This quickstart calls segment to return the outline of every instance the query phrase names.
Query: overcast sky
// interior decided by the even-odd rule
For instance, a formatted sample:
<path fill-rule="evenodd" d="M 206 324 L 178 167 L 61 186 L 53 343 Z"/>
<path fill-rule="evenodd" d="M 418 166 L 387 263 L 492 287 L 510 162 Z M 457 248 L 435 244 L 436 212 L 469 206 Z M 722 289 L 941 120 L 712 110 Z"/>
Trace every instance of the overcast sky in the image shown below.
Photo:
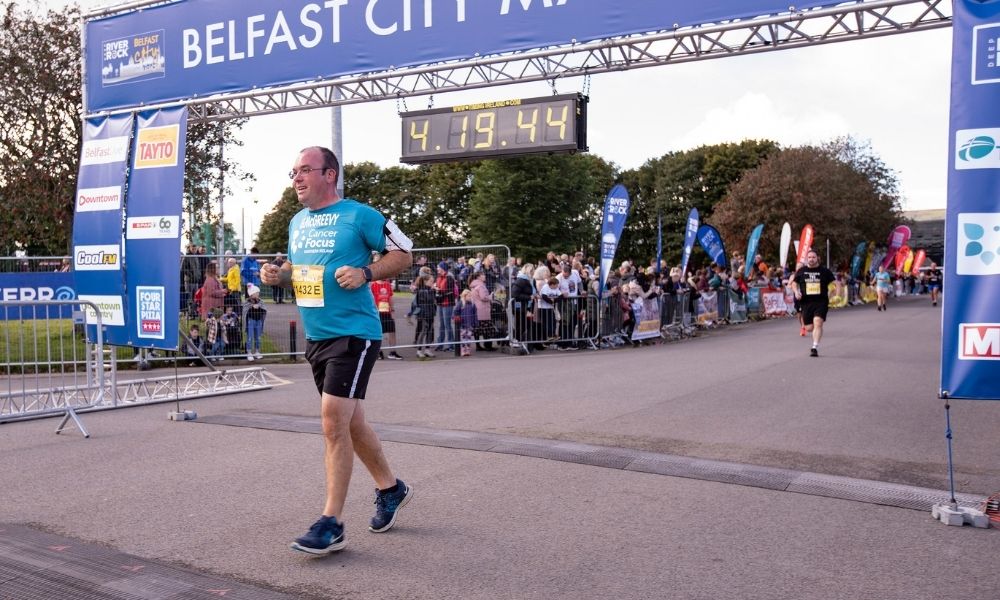
<path fill-rule="evenodd" d="M 844 134 L 870 141 L 875 152 L 899 176 L 904 210 L 945 208 L 951 28 L 767 53 L 597 75 L 590 79 L 587 140 L 591 151 L 627 170 L 668 152 L 716 143 L 768 138 L 784 146 L 819 143 Z M 258 180 L 251 191 L 237 189 L 225 203 L 226 220 L 249 237 L 289 183 L 286 174 L 300 148 L 311 145 L 330 145 L 330 109 L 317 109 L 281 115 L 255 117 L 248 122 L 241 135 L 246 147 L 230 152 L 245 170 L 255 173 Z M 343 162 L 372 161 L 382 166 L 399 165 L 400 139 L 399 111 L 428 108 L 428 97 L 416 97 L 397 104 L 395 100 L 343 107 Z M 434 95 L 434 107 L 493 99 L 544 96 L 553 93 L 547 82 Z M 583 78 L 559 80 L 558 93 L 583 92 Z M 106 6 L 110 2 L 94 0 L 81 2 L 86 6 Z"/>

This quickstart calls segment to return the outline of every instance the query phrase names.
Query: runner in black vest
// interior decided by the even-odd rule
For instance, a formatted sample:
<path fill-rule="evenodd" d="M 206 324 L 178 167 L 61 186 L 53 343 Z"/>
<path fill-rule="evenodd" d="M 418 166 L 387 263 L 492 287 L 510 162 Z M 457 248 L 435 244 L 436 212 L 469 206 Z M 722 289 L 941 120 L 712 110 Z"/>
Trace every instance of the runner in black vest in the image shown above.
<path fill-rule="evenodd" d="M 799 300 L 801 306 L 803 321 L 807 331 L 811 331 L 813 340 L 810 356 L 817 357 L 819 343 L 822 337 L 823 327 L 827 314 L 829 305 L 828 287 L 835 279 L 834 274 L 828 269 L 819 265 L 819 258 L 815 251 L 809 250 L 806 256 L 806 266 L 799 269 L 793 278 L 792 285 L 795 298 Z"/>

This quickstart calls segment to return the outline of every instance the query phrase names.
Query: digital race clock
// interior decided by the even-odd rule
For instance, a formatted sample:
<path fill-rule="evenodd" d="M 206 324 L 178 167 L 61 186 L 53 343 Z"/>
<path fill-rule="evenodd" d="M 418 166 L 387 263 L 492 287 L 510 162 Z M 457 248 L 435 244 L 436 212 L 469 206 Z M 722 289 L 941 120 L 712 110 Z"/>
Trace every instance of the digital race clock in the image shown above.
<path fill-rule="evenodd" d="M 509 155 L 586 151 L 586 113 L 587 97 L 580 94 L 572 94 L 526 99 L 513 99 L 402 113 L 402 141 L 401 162 L 413 164 L 463 160 L 474 160 Z"/>

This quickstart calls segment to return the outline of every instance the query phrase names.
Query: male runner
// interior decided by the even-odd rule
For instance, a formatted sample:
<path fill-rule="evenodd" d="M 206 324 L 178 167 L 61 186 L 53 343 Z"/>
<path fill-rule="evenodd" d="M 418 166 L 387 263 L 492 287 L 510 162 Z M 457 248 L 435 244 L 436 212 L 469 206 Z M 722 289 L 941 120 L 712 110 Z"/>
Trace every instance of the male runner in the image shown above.
<path fill-rule="evenodd" d="M 377 211 L 354 200 L 339 197 L 336 186 L 341 165 L 331 150 L 314 146 L 301 151 L 289 174 L 303 209 L 290 221 L 288 259 L 281 267 L 265 263 L 262 272 L 263 283 L 294 288 L 307 340 L 306 355 L 321 397 L 321 414 L 325 443 L 326 499 L 320 519 L 290 545 L 293 549 L 319 556 L 342 549 L 346 544 L 342 515 L 356 453 L 376 482 L 376 512 L 368 528 L 376 534 L 391 529 L 399 511 L 412 497 L 414 489 L 395 477 L 385 457 L 380 441 L 366 420 L 362 399 L 381 344 L 380 320 L 368 285 L 371 281 L 392 277 L 410 267 L 412 243 L 393 223 Z M 384 253 L 380 261 L 369 265 L 372 251 Z"/>
<path fill-rule="evenodd" d="M 939 294 L 941 289 L 942 279 L 941 271 L 937 267 L 936 263 L 932 262 L 927 275 L 927 283 L 931 298 L 932 306 L 936 306 Z"/>
<path fill-rule="evenodd" d="M 811 331 L 813 340 L 810 356 L 817 357 L 819 344 L 822 337 L 823 325 L 827 315 L 829 304 L 828 286 L 835 280 L 834 274 L 828 269 L 819 265 L 819 258 L 815 251 L 809 250 L 806 256 L 806 265 L 796 272 L 792 282 L 793 291 L 801 306 L 803 321 L 807 331 Z"/>

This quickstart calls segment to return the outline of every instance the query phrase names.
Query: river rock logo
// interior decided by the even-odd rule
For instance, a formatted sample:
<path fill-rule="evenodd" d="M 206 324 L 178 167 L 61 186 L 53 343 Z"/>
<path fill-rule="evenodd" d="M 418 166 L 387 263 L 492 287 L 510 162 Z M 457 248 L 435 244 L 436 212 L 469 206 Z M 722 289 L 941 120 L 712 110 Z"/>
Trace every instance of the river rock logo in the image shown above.
<path fill-rule="evenodd" d="M 956 268 L 956 273 L 960 275 L 995 275 L 1000 274 L 1000 213 L 959 213 L 958 218 L 958 240 Z"/>
<path fill-rule="evenodd" d="M 956 142 L 955 169 L 960 170 L 971 169 L 1000 168 L 1000 149 L 997 144 L 997 140 L 1000 140 L 1000 128 L 980 129 L 960 130 L 956 131 Z"/>
<path fill-rule="evenodd" d="M 165 30 L 156 30 L 106 41 L 101 43 L 102 55 L 102 85 L 106 87 L 126 83 L 131 83 L 165 77 L 166 71 Z"/>

